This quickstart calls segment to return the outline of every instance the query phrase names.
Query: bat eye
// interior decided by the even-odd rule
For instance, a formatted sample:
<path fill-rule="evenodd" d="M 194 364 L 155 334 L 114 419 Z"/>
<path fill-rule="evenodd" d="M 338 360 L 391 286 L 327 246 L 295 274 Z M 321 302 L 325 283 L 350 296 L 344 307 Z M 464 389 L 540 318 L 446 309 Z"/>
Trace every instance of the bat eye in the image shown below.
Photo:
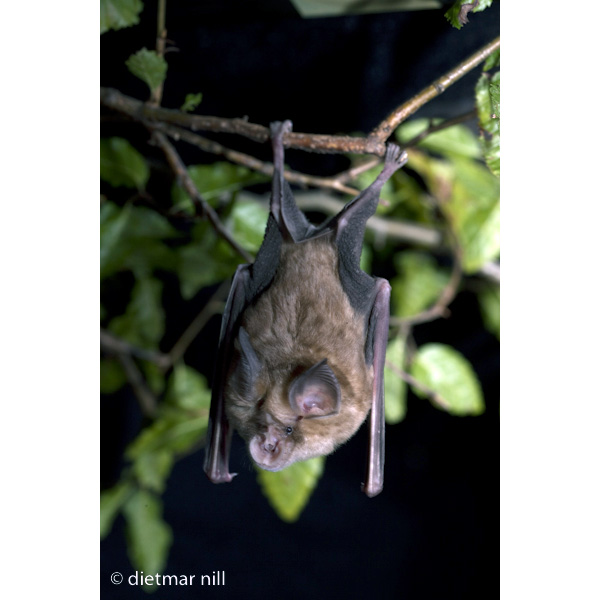
<path fill-rule="evenodd" d="M 285 430 L 286 435 L 290 435 L 293 431 L 293 428 L 291 426 L 287 426 Z"/>

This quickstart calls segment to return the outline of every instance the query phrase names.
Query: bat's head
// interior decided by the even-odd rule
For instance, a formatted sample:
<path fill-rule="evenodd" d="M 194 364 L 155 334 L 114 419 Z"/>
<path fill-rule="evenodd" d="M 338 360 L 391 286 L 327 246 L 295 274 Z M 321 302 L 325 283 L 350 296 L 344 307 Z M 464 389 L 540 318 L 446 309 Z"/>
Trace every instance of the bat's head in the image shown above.
<path fill-rule="evenodd" d="M 265 470 L 278 471 L 300 460 L 331 453 L 335 449 L 336 441 L 331 434 L 331 422 L 340 412 L 342 390 L 336 376 L 324 358 L 311 366 L 294 366 L 291 370 L 284 369 L 278 372 L 267 372 L 254 351 L 245 330 L 241 328 L 238 340 L 240 353 L 237 363 L 229 382 L 227 396 L 227 412 L 231 422 L 248 444 L 249 453 L 256 464 Z"/>

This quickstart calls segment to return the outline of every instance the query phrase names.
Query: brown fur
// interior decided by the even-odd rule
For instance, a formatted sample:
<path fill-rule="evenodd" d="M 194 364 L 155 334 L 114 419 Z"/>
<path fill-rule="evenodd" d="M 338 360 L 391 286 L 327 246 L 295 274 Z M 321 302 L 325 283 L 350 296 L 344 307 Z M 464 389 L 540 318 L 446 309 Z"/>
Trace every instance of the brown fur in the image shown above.
<path fill-rule="evenodd" d="M 365 365 L 364 344 L 356 341 L 365 339 L 365 320 L 351 306 L 339 280 L 337 250 L 334 244 L 333 235 L 329 234 L 297 244 L 283 243 L 278 271 L 270 287 L 244 312 L 242 323 L 263 366 L 253 398 L 241 398 L 235 383 L 226 386 L 227 414 L 233 425 L 248 442 L 266 426 L 267 414 L 283 426 L 293 425 L 294 433 L 286 444 L 284 466 L 318 455 L 328 454 L 354 434 L 366 417 L 372 402 L 372 369 Z M 341 386 L 341 407 L 338 414 L 319 418 L 307 418 L 299 421 L 288 402 L 288 387 L 296 376 L 325 358 Z"/>

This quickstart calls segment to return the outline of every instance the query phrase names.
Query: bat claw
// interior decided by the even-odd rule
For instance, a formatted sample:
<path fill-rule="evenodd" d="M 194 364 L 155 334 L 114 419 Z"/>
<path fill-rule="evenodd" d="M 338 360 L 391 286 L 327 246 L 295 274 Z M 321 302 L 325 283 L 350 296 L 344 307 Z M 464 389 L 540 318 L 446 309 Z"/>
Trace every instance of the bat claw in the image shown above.
<path fill-rule="evenodd" d="M 276 121 L 271 123 L 270 128 L 271 138 L 274 140 L 278 138 L 281 139 L 285 133 L 288 133 L 292 131 L 293 125 L 291 120 L 286 120 L 282 122 Z"/>
<path fill-rule="evenodd" d="M 389 143 L 386 148 L 385 161 L 385 165 L 391 167 L 394 171 L 404 166 L 408 160 L 408 156 L 406 152 L 401 149 L 397 144 Z"/>
<path fill-rule="evenodd" d="M 208 478 L 211 482 L 216 484 L 221 483 L 228 483 L 232 481 L 234 477 L 238 476 L 238 473 L 230 473 L 228 472 L 222 473 L 207 473 Z"/>

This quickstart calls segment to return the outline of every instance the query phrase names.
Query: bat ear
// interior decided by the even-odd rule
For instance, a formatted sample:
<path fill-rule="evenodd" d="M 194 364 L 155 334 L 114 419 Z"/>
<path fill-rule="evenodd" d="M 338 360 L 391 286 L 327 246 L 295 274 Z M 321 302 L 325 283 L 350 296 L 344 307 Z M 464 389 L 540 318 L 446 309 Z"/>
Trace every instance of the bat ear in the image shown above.
<path fill-rule="evenodd" d="M 245 394 L 251 394 L 254 384 L 262 369 L 262 364 L 251 344 L 249 336 L 243 327 L 240 327 L 238 337 L 240 349 L 241 359 L 236 372 L 237 383 L 240 385 Z"/>
<path fill-rule="evenodd" d="M 341 400 L 340 385 L 335 375 L 324 359 L 294 379 L 289 389 L 289 402 L 296 414 L 306 418 L 330 416 L 339 412 Z"/>

